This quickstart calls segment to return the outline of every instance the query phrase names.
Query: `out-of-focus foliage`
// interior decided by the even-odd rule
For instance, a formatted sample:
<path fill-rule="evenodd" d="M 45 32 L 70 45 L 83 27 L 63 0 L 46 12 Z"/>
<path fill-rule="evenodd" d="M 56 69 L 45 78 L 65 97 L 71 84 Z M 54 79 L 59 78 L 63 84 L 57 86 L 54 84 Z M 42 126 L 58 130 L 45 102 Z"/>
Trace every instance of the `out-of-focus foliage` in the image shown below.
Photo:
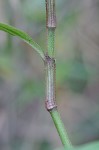
<path fill-rule="evenodd" d="M 98 0 L 62 0 L 64 1 L 56 0 L 57 22 L 56 37 L 55 41 L 56 59 L 57 66 L 56 67 L 56 87 L 57 102 L 65 125 L 69 134 L 71 140 L 74 145 L 82 144 L 91 141 L 99 139 L 99 68 L 99 21 Z M 6 150 L 10 149 L 21 150 L 43 150 L 41 149 L 51 150 L 57 147 L 61 147 L 61 143 L 50 117 L 44 108 L 45 90 L 44 67 L 38 55 L 25 43 L 4 33 L 0 32 L 0 150 Z M 17 27 L 25 31 L 44 49 L 46 49 L 46 38 L 45 15 L 45 1 L 35 0 L 0 0 L 0 21 Z M 97 143 L 86 147 L 89 149 L 96 149 Z M 82 147 L 81 150 L 87 150 Z"/>
<path fill-rule="evenodd" d="M 91 142 L 93 143 L 85 144 L 85 145 L 72 148 L 68 148 L 65 150 L 98 150 L 99 148 L 99 142 Z M 57 149 L 55 150 L 64 150 L 64 148 L 60 149 L 61 148 Z"/>
<path fill-rule="evenodd" d="M 26 82 L 23 82 L 22 86 L 19 88 L 21 88 L 21 92 L 18 97 L 17 101 L 20 108 L 25 107 L 23 106 L 28 104 L 26 103 L 31 103 L 29 102 L 33 101 L 33 97 L 39 97 L 43 95 L 44 93 L 44 87 L 43 83 L 39 81 L 38 83 L 38 81 L 30 80 L 26 80 Z M 39 90 L 38 88 L 39 86 Z"/>
<path fill-rule="evenodd" d="M 28 20 L 33 21 L 34 19 L 34 22 L 37 22 L 37 24 L 41 23 L 39 24 L 44 23 L 45 19 L 45 2 L 43 1 L 42 0 L 41 4 L 39 0 L 38 1 L 34 0 L 35 1 L 29 0 L 30 1 L 24 0 L 19 1 L 21 2 L 21 4 L 20 2 L 22 9 L 23 7 L 22 12 Z M 41 9 L 40 10 L 40 11 L 37 10 Z M 37 17 L 38 19 L 39 20 L 36 19 Z M 36 6 L 38 7 L 35 7 Z"/>
<path fill-rule="evenodd" d="M 11 64 L 11 60 L 9 60 L 9 57 L 3 56 L 1 56 L 0 61 L 0 77 L 3 78 L 7 78 L 5 77 L 9 78 L 9 77 L 13 72 L 13 66 Z"/>
<path fill-rule="evenodd" d="M 70 149 L 73 150 L 77 150 L 75 149 L 80 150 L 94 150 L 92 149 L 98 150 L 99 146 L 99 142 L 93 142 L 95 143 L 86 144 L 83 146 L 79 146 L 81 147 Z"/>

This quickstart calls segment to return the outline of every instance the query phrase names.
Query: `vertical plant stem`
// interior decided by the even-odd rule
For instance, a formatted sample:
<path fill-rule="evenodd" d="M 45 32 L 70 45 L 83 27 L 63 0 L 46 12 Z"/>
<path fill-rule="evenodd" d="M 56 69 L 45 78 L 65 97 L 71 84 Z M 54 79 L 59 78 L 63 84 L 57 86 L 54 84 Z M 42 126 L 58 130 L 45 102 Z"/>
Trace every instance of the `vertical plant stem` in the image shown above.
<path fill-rule="evenodd" d="M 45 65 L 46 71 L 46 98 L 45 105 L 46 103 L 46 108 L 49 112 L 49 110 L 54 108 L 55 106 L 56 108 L 55 97 L 55 84 L 53 84 L 55 80 L 55 74 L 54 76 L 55 72 L 55 68 L 54 70 L 55 66 L 55 60 L 51 58 L 48 56 L 46 56 L 46 61 Z"/>
<path fill-rule="evenodd" d="M 56 84 L 55 86 L 56 80 L 56 75 L 55 70 L 56 72 L 56 67 L 54 49 L 55 30 L 56 26 L 56 22 L 55 7 L 55 0 L 45 0 L 46 4 L 46 19 L 47 35 L 47 51 L 45 63 L 46 73 L 46 100 L 45 102 L 46 108 L 49 112 L 52 118 L 59 135 L 62 143 L 64 146 L 64 148 L 71 147 L 72 147 L 71 143 L 68 137 L 67 133 L 65 129 L 62 121 L 58 112 L 56 102 Z"/>
<path fill-rule="evenodd" d="M 47 50 L 48 54 L 52 59 L 55 55 L 54 48 L 54 41 L 55 43 L 54 39 L 55 40 L 54 36 L 55 38 L 55 28 L 48 28 L 47 35 L 48 33 L 47 38 Z"/>
<path fill-rule="evenodd" d="M 55 93 L 56 87 L 55 83 L 56 81 L 55 82 L 56 74 L 55 75 L 56 68 L 55 70 L 56 66 L 54 58 L 50 58 L 49 56 L 46 56 L 45 66 L 46 68 L 46 99 L 45 104 L 46 108 L 49 112 L 52 118 L 56 128 L 60 137 L 61 141 L 64 146 L 64 148 L 72 147 L 71 143 L 68 137 L 67 133 L 65 129 L 62 121 L 58 112 L 56 102 L 56 91 Z"/>
<path fill-rule="evenodd" d="M 46 4 L 46 21 L 47 35 L 47 55 L 52 58 L 53 56 L 54 58 L 54 37 L 56 25 L 56 21 L 55 6 L 55 0 L 45 0 Z"/>

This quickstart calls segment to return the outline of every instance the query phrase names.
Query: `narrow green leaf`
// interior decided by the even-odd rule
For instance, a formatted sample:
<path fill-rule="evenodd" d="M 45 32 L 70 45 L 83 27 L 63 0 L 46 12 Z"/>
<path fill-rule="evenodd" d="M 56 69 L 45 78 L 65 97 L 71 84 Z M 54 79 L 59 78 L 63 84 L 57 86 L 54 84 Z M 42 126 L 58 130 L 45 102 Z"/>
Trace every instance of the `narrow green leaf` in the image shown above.
<path fill-rule="evenodd" d="M 16 28 L 6 24 L 0 23 L 0 30 L 4 31 L 12 35 L 12 36 L 16 36 L 19 37 L 27 43 L 34 49 L 39 53 L 43 60 L 45 60 L 44 54 L 43 51 L 39 45 L 35 42 L 33 40 L 28 34 Z"/>

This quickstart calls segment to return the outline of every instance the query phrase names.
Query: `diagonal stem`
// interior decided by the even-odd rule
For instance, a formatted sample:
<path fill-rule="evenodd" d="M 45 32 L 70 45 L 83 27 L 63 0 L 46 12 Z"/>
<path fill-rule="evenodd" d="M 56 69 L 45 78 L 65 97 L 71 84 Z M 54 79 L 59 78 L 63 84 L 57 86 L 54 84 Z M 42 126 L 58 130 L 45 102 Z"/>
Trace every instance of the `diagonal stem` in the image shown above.
<path fill-rule="evenodd" d="M 68 135 L 64 127 L 64 125 L 59 114 L 57 109 L 54 109 L 50 111 L 50 114 L 53 120 L 53 121 L 58 133 L 62 143 L 63 144 L 65 149 L 70 148 L 68 147 L 72 147 L 72 145 L 68 137 Z"/>

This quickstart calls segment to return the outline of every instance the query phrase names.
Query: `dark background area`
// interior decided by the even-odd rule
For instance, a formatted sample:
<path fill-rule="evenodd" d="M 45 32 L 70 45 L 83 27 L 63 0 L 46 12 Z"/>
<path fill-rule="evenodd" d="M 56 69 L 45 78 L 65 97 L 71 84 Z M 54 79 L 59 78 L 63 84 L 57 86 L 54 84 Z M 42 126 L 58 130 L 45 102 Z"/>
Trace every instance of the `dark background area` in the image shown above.
<path fill-rule="evenodd" d="M 57 66 L 56 69 L 56 84 L 57 104 L 65 126 L 67 130 L 72 143 L 78 145 L 92 141 L 99 140 L 99 0 L 56 0 L 57 24 L 56 35 L 55 39 L 56 61 Z M 0 31 L 0 150 L 51 150 L 62 146 L 55 128 L 50 116 L 46 110 L 44 105 L 45 95 L 45 80 L 44 75 L 45 75 L 43 63 L 38 54 L 25 43 L 18 39 Z M 3 22 L 12 25 L 25 31 L 32 36 L 35 41 L 40 44 L 42 48 L 46 49 L 46 38 L 45 15 L 45 1 L 35 0 L 0 0 L 0 22 Z"/>

